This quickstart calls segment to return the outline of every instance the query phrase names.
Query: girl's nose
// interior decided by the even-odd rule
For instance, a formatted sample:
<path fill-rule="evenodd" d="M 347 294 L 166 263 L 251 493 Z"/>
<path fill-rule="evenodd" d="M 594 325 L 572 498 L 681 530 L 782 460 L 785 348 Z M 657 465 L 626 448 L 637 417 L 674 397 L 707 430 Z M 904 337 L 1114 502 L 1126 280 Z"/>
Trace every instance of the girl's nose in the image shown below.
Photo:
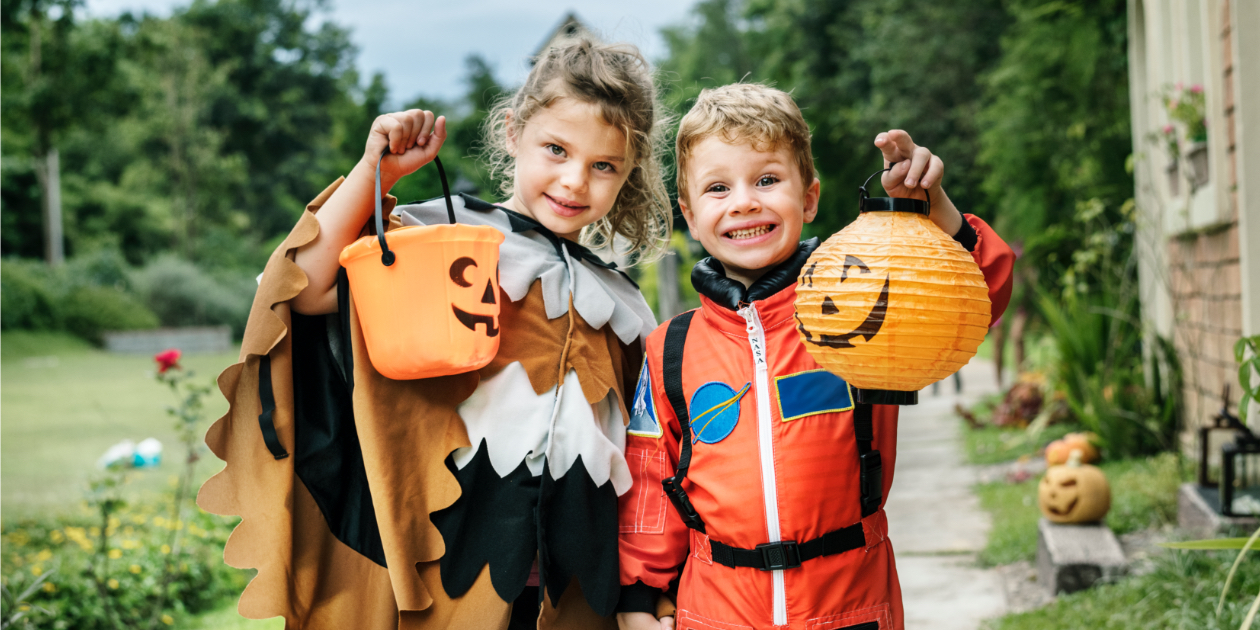
<path fill-rule="evenodd" d="M 561 175 L 560 182 L 566 188 L 575 193 L 582 193 L 586 192 L 587 180 L 585 166 L 576 161 L 573 161 L 569 164 L 564 165 Z"/>

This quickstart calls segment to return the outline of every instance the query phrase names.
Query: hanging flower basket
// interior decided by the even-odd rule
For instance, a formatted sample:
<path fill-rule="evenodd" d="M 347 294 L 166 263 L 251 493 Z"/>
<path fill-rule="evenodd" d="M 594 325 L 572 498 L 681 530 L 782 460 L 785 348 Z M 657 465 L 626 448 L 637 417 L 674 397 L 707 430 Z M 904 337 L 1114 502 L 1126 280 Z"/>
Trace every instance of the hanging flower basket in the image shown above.
<path fill-rule="evenodd" d="M 1207 147 L 1207 141 L 1196 141 L 1189 145 L 1186 155 L 1188 170 L 1187 176 L 1191 184 L 1192 189 L 1197 189 L 1205 185 L 1209 180 L 1209 167 Z"/>

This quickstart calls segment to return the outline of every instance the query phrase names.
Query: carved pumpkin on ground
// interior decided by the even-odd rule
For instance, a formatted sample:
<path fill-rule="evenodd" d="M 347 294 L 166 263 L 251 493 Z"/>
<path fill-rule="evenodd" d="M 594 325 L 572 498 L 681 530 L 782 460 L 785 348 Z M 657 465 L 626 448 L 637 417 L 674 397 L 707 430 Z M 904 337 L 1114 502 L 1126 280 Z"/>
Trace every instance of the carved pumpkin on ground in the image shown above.
<path fill-rule="evenodd" d="M 1048 467 L 1067 463 L 1072 452 L 1079 450 L 1081 454 L 1081 462 L 1086 464 L 1097 462 L 1100 458 L 1098 450 L 1094 445 L 1098 435 L 1087 432 L 1083 433 L 1070 433 L 1061 438 L 1050 443 L 1045 450 L 1045 456 Z"/>
<path fill-rule="evenodd" d="M 970 253 L 928 219 L 930 204 L 916 199 L 867 198 L 864 185 L 860 218 L 824 242 L 811 256 L 798 280 L 796 314 L 804 346 L 820 365 L 859 389 L 859 401 L 911 404 L 917 400 L 913 393 L 957 371 L 970 360 L 985 337 L 990 321 L 991 305 L 984 276 Z"/>
<path fill-rule="evenodd" d="M 1111 499 L 1109 484 L 1101 470 L 1094 466 L 1080 463 L 1081 451 L 1073 451 L 1068 464 L 1050 467 L 1039 484 L 1038 503 L 1041 513 L 1050 521 L 1058 523 L 1087 523 L 1100 521 L 1109 511 Z"/>
<path fill-rule="evenodd" d="M 369 357 L 376 370 L 388 378 L 402 381 L 461 373 L 485 367 L 495 356 L 499 347 L 499 292 L 497 272 L 500 245 L 506 237 L 493 227 L 457 224 L 443 169 L 436 159 L 452 224 L 401 227 L 384 234 L 377 167 L 376 223 L 378 235 L 362 237 L 341 251 L 339 261 L 346 269 L 352 290 L 352 299 L 363 330 Z"/>

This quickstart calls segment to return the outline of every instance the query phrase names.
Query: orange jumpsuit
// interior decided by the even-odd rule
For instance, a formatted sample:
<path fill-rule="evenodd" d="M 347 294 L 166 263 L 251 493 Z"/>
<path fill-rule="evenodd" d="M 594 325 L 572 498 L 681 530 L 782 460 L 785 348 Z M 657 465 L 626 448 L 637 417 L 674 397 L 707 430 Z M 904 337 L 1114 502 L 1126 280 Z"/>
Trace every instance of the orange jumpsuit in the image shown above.
<path fill-rule="evenodd" d="M 864 406 L 873 429 L 865 450 L 877 450 L 883 466 L 873 469 L 871 493 L 875 495 L 863 510 L 860 490 L 859 441 L 855 431 L 855 407 L 848 384 L 820 368 L 803 346 L 794 315 L 796 277 L 818 241 L 813 239 L 747 289 L 725 277 L 720 264 L 709 259 L 698 264 L 691 278 L 702 296 L 702 308 L 675 318 L 687 334 L 681 362 L 681 392 L 675 391 L 674 401 L 686 400 L 692 438 L 690 468 L 681 484 L 704 525 L 689 529 L 661 485 L 674 474 L 680 457 L 682 433 L 662 370 L 669 322 L 647 337 L 647 356 L 633 402 L 626 456 L 635 484 L 619 501 L 621 612 L 654 610 L 659 593 L 677 585 L 677 630 L 730 630 L 743 628 L 860 629 L 903 629 L 901 597 L 883 506 L 894 475 L 898 406 Z M 973 238 L 954 237 L 971 249 L 988 282 L 994 321 L 1009 302 L 1014 253 L 981 219 L 965 214 Z M 730 565 L 735 555 L 759 561 L 757 545 L 792 540 L 798 545 L 769 545 L 762 566 Z M 815 555 L 798 561 L 808 547 Z"/>

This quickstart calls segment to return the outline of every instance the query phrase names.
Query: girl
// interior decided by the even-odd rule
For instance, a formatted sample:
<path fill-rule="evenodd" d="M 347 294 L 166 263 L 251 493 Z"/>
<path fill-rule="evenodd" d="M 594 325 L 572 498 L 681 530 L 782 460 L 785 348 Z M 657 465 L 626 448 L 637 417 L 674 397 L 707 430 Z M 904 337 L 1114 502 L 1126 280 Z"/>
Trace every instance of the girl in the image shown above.
<path fill-rule="evenodd" d="M 259 570 L 239 602 L 242 615 L 257 618 L 284 615 L 287 628 L 610 628 L 618 594 L 616 502 L 632 481 L 623 452 L 628 400 L 641 363 L 643 339 L 656 323 L 631 280 L 582 244 L 622 242 L 632 257 L 651 259 L 670 232 L 670 211 L 660 176 L 661 114 L 647 63 L 633 46 L 607 46 L 581 41 L 543 54 L 520 89 L 492 112 L 486 129 L 490 165 L 506 184 L 500 206 L 461 194 L 452 200 L 459 222 L 493 226 L 505 234 L 498 273 L 465 266 L 458 280 L 476 287 L 482 302 L 499 302 L 500 318 L 465 326 L 502 337 L 495 360 L 477 372 L 409 381 L 389 380 L 372 368 L 338 253 L 366 231 L 373 214 L 378 159 L 382 190 L 434 159 L 446 136 L 445 119 L 417 110 L 381 116 L 373 123 L 363 158 L 351 173 L 318 196 L 267 264 L 242 346 L 242 360 L 220 376 L 221 389 L 233 404 L 228 414 L 211 428 L 206 441 L 228 466 L 204 485 L 199 503 L 209 511 L 244 517 L 225 549 L 227 563 Z M 387 197 L 392 226 L 447 222 L 445 200 L 398 206 Z M 421 321 L 398 321 L 397 326 L 425 326 Z"/>

